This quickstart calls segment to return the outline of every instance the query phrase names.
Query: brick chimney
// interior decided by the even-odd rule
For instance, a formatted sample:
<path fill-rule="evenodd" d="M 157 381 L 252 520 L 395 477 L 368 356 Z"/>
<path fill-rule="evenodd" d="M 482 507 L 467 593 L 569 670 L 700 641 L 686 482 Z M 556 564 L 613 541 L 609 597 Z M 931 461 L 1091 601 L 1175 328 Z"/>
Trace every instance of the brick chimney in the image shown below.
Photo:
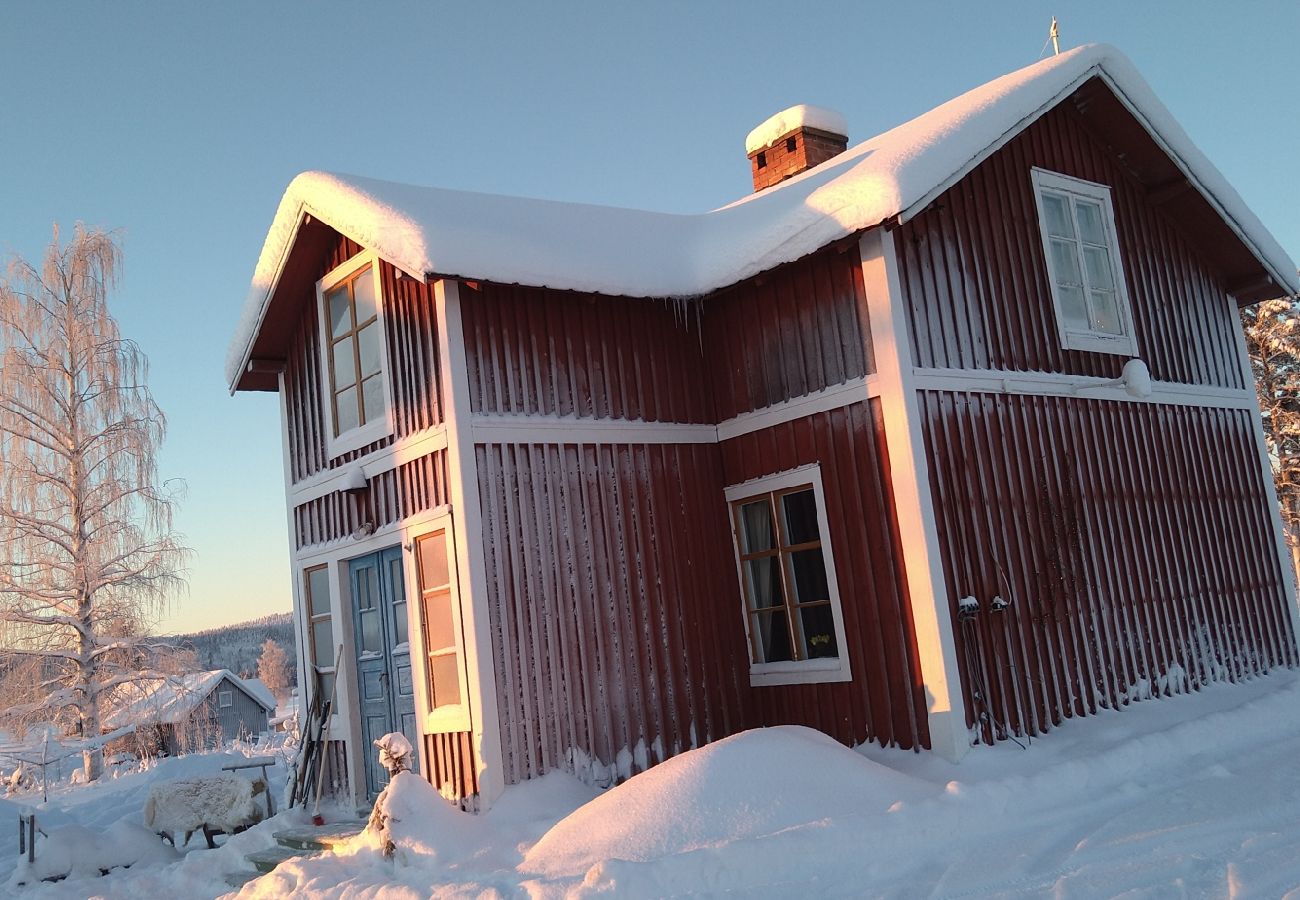
<path fill-rule="evenodd" d="M 772 116 L 749 133 L 746 140 L 746 152 L 749 157 L 755 193 L 832 159 L 847 149 L 847 128 L 842 115 L 829 109 L 808 105 L 797 105 Z"/>

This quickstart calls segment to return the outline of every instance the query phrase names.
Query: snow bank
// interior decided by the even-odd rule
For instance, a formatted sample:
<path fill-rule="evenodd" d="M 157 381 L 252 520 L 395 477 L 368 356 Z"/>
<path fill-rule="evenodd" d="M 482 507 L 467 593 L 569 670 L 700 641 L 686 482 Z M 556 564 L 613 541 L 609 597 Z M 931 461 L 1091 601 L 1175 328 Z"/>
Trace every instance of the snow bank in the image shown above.
<path fill-rule="evenodd" d="M 526 854 L 520 871 L 551 877 L 581 874 L 600 862 L 616 859 L 644 862 L 773 833 L 836 816 L 883 814 L 902 797 L 916 796 L 921 788 L 910 779 L 854 753 L 820 732 L 795 725 L 747 731 L 663 762 L 602 795 L 559 822 Z"/>
<path fill-rule="evenodd" d="M 267 235 L 226 361 L 226 381 L 234 386 L 264 313 L 274 284 L 303 216 L 309 213 L 417 278 L 434 274 L 611 295 L 670 298 L 699 296 L 806 255 L 828 244 L 896 216 L 906 218 L 926 196 L 1011 131 L 1036 117 L 1065 91 L 1096 73 L 1104 73 L 1181 159 L 1203 188 L 1220 204 L 1289 291 L 1300 293 L 1294 263 L 1208 159 L 1197 149 L 1125 56 L 1110 46 L 1088 44 L 991 81 L 775 187 L 703 215 L 676 215 L 419 187 L 322 172 L 305 172 L 289 184 Z"/>
<path fill-rule="evenodd" d="M 770 117 L 750 132 L 746 137 L 745 146 L 747 156 L 770 146 L 783 136 L 801 127 L 806 127 L 844 136 L 848 135 L 847 123 L 840 113 L 826 108 L 804 104 L 800 104 L 782 111 Z"/>
<path fill-rule="evenodd" d="M 54 878 L 80 878 L 97 877 L 110 870 L 137 864 L 172 863 L 180 859 L 180 853 L 162 843 L 158 836 L 128 817 L 123 817 L 103 832 L 75 824 L 48 829 L 48 836 L 38 833 L 33 864 L 22 857 L 8 884 L 10 888 Z"/>

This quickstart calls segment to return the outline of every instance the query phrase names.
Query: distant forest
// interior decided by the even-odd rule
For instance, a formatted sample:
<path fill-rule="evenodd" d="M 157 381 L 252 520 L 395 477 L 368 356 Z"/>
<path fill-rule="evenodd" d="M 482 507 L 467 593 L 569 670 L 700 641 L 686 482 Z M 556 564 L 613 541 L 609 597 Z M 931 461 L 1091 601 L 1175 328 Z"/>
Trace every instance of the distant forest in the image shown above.
<path fill-rule="evenodd" d="M 178 635 L 171 639 L 179 646 L 193 648 L 197 654 L 199 666 L 203 670 L 226 668 L 238 675 L 256 676 L 258 659 L 264 642 L 268 639 L 274 639 L 283 647 L 290 662 L 290 673 L 293 678 L 297 655 L 291 614 L 286 612 L 195 633 Z"/>

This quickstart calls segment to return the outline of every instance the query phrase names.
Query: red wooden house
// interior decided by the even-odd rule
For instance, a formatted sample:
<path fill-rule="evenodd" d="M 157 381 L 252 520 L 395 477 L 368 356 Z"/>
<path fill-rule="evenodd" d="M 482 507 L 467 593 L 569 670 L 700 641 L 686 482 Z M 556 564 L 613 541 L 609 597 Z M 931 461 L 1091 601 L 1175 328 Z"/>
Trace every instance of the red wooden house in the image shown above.
<path fill-rule="evenodd" d="M 1295 605 L 1237 307 L 1300 289 L 1292 262 L 1116 51 L 1088 46 L 1001 78 L 851 149 L 836 116 L 798 108 L 755 130 L 748 148 L 757 192 L 714 213 L 682 216 L 480 195 L 307 172 L 289 186 L 267 239 L 227 371 L 232 389 L 280 392 L 299 634 L 325 687 L 339 670 L 340 734 L 357 794 L 379 789 L 369 741 L 401 727 L 420 749 L 422 770 L 447 796 L 491 802 L 504 786 L 558 768 L 605 783 L 742 728 L 781 723 L 809 724 L 849 744 L 872 741 L 960 758 L 973 742 L 1043 733 L 1066 718 L 1297 663 Z"/>

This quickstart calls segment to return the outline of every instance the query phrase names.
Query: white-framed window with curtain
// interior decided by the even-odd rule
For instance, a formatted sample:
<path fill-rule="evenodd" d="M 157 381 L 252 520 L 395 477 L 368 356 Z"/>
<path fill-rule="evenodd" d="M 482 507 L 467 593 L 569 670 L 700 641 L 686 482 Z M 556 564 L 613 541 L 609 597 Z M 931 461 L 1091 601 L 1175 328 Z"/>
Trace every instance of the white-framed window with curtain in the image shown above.
<path fill-rule="evenodd" d="M 750 673 L 752 685 L 847 681 L 851 675 L 819 466 L 810 465 L 727 487 L 725 494 L 731 513 L 734 543 L 751 664 Z"/>
<path fill-rule="evenodd" d="M 1137 343 L 1119 248 L 1110 187 L 1034 167 L 1031 174 L 1039 218 L 1041 236 L 1062 348 L 1137 356 Z"/>

